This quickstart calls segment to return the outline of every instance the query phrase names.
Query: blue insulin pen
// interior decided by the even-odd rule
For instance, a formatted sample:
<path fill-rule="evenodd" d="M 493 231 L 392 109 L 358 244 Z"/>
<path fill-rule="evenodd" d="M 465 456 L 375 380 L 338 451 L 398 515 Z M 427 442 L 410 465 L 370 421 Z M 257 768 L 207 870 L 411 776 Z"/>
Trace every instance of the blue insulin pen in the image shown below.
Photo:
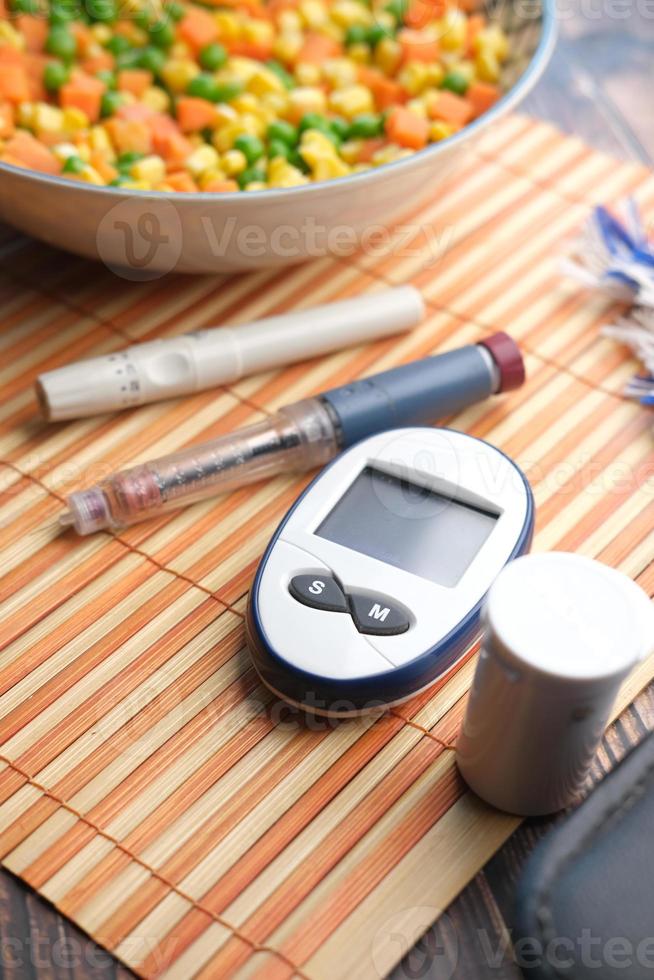
<path fill-rule="evenodd" d="M 273 416 L 225 436 L 122 471 L 85 490 L 72 493 L 67 499 L 68 510 L 60 517 L 61 524 L 85 535 L 104 528 L 117 529 L 162 513 L 279 473 L 308 470 L 325 464 L 342 451 L 372 435 L 394 428 L 429 424 L 493 395 L 521 386 L 525 375 L 521 352 L 509 335 L 499 332 L 478 343 L 409 363 L 283 407 Z"/>

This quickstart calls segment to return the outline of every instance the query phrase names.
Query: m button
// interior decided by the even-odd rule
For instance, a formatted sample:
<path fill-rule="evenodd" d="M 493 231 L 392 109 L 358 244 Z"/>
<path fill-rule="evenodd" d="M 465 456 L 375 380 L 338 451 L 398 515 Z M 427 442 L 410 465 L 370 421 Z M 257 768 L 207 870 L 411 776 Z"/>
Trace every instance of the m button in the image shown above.
<path fill-rule="evenodd" d="M 403 633 L 409 629 L 410 623 L 407 613 L 399 606 L 384 596 L 375 596 L 352 592 L 348 594 L 352 617 L 358 631 L 364 634 L 377 635 L 395 635 Z"/>

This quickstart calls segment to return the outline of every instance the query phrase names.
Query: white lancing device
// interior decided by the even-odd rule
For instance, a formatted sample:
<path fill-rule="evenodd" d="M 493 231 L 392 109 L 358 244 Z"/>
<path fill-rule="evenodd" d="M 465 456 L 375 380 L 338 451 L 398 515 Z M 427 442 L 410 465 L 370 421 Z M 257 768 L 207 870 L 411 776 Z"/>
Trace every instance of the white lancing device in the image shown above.
<path fill-rule="evenodd" d="M 411 286 L 403 286 L 305 310 L 289 313 L 234 327 L 220 327 L 134 345 L 118 352 L 74 363 L 40 375 L 36 383 L 37 394 L 44 417 L 51 421 L 85 417 L 188 394 L 236 381 L 245 376 L 408 330 L 424 317 L 425 307 L 420 293 Z"/>

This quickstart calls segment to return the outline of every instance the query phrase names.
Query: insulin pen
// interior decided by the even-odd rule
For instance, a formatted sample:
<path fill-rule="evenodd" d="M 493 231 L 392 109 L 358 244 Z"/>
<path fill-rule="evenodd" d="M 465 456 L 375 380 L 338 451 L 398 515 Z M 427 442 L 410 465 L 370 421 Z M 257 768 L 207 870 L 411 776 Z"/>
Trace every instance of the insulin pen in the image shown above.
<path fill-rule="evenodd" d="M 122 351 L 74 363 L 40 375 L 36 383 L 37 395 L 44 418 L 54 421 L 90 416 L 187 394 L 235 381 L 247 375 L 407 330 L 420 322 L 424 315 L 424 304 L 420 293 L 412 286 L 402 286 L 306 310 L 280 315 L 232 328 L 220 327 L 134 345 Z"/>
<path fill-rule="evenodd" d="M 273 416 L 225 436 L 119 472 L 91 488 L 73 493 L 66 498 L 69 510 L 60 516 L 60 522 L 83 535 L 105 528 L 116 529 L 157 515 L 162 512 L 283 472 L 302 471 L 325 464 L 345 448 L 374 433 L 397 427 L 425 424 L 461 410 L 491 395 L 521 386 L 525 376 L 523 360 L 519 349 L 511 338 L 501 331 L 475 344 L 413 362 L 285 406 Z"/>

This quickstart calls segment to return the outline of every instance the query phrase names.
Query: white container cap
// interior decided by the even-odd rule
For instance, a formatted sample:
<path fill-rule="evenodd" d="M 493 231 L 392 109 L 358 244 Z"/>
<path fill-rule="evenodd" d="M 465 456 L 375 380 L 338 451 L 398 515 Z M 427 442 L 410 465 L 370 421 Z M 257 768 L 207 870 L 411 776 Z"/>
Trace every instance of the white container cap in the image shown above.
<path fill-rule="evenodd" d="M 552 552 L 525 556 L 510 563 L 492 585 L 487 597 L 485 617 L 490 643 L 496 653 L 518 670 L 535 671 L 547 678 L 561 683 L 599 681 L 624 674 L 654 647 L 654 608 L 641 588 L 625 575 L 597 561 L 578 554 Z"/>

